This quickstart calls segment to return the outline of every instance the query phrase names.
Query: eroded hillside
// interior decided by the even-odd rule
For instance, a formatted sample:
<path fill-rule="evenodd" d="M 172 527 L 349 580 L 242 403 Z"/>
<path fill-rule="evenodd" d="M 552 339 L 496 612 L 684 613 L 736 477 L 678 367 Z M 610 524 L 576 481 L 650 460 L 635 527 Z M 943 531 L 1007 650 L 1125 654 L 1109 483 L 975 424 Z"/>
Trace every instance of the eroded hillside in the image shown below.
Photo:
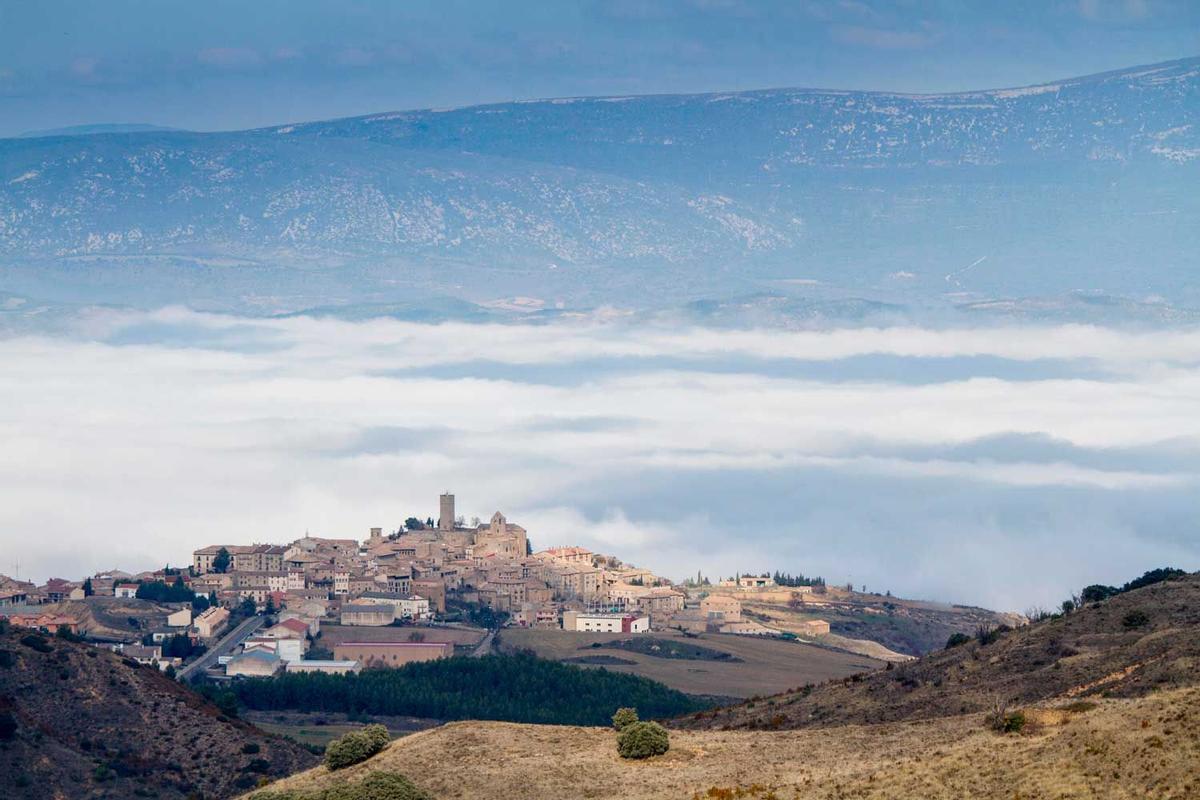
<path fill-rule="evenodd" d="M 885 670 L 794 691 L 678 721 L 680 727 L 781 729 L 920 719 L 985 711 L 998 705 L 1042 702 L 1052 698 L 1135 697 L 1154 691 L 1190 685 L 1200 680 L 1195 666 L 1200 655 L 1200 576 L 1193 575 L 1127 592 L 1060 617 L 999 634 L 986 643 L 975 639 L 906 664 L 897 664 Z"/>
<path fill-rule="evenodd" d="M 84 798 L 223 798 L 255 786 L 261 778 L 275 778 L 312 765 L 317 759 L 305 749 L 224 715 L 200 696 L 153 669 L 90 646 L 10 628 L 0 634 L 0 795 L 11 800 L 80 800 Z"/>

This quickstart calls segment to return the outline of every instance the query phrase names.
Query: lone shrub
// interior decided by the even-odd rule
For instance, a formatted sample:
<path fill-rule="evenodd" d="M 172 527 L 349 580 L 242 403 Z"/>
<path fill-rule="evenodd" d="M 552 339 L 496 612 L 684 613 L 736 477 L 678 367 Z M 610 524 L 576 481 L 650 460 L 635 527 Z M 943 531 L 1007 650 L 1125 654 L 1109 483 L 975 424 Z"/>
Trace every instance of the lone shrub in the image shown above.
<path fill-rule="evenodd" d="M 971 641 L 972 637 L 966 634 L 960 632 L 956 632 L 949 637 L 944 648 L 948 649 L 965 644 Z M 889 662 L 887 667 L 891 668 L 891 662 Z"/>
<path fill-rule="evenodd" d="M 1023 712 L 1019 711 L 1013 711 L 1004 716 L 1002 722 L 1002 732 L 1007 733 L 1019 733 L 1025 726 L 1027 721 Z"/>
<path fill-rule="evenodd" d="M 666 753 L 669 749 L 669 736 L 667 730 L 657 723 L 651 722 L 635 722 L 625 727 L 618 736 L 617 743 L 618 754 L 623 758 L 632 759 L 642 759 Z"/>
<path fill-rule="evenodd" d="M 379 752 L 387 746 L 391 740 L 390 734 L 385 726 L 381 724 L 369 724 L 364 727 L 361 732 L 370 740 L 375 748 L 375 752 Z"/>
<path fill-rule="evenodd" d="M 334 787 L 325 791 L 319 800 L 432 800 L 432 796 L 412 783 L 406 776 L 397 773 L 373 772 L 359 783 Z"/>
<path fill-rule="evenodd" d="M 994 628 L 990 628 L 982 625 L 977 628 L 975 636 L 980 645 L 988 645 L 997 641 L 1006 633 L 1010 632 L 1012 628 L 1004 623 Z"/>
<path fill-rule="evenodd" d="M 367 726 L 360 730 L 348 733 L 336 740 L 330 742 L 326 747 L 325 764 L 330 771 L 340 769 L 360 763 L 380 752 L 390 742 L 390 737 L 385 726 L 376 724 Z"/>
<path fill-rule="evenodd" d="M 635 708 L 623 707 L 618 709 L 612 716 L 612 722 L 613 726 L 617 731 L 621 731 L 630 725 L 639 721 L 639 717 Z"/>
<path fill-rule="evenodd" d="M 345 768 L 364 761 L 372 756 L 372 742 L 363 733 L 355 731 L 346 734 L 338 739 L 332 741 L 326 746 L 325 765 L 331 771 Z"/>
<path fill-rule="evenodd" d="M 1096 708 L 1097 704 L 1093 702 L 1082 700 L 1078 700 L 1061 707 L 1066 711 L 1072 713 L 1084 713 L 1092 710 Z"/>
<path fill-rule="evenodd" d="M 1127 629 L 1134 629 L 1146 626 L 1149 622 L 1149 617 L 1144 611 L 1138 610 L 1133 610 L 1126 614 L 1122 620 L 1123 627 Z"/>
<path fill-rule="evenodd" d="M 38 634 L 27 634 L 20 639 L 20 643 L 38 652 L 45 653 L 51 652 L 53 648 L 45 638 Z"/>
<path fill-rule="evenodd" d="M 357 783 L 339 785 L 322 790 L 308 791 L 260 791 L 250 795 L 250 800 L 433 800 L 432 795 L 416 786 L 405 776 L 397 773 L 373 772 Z"/>
<path fill-rule="evenodd" d="M 997 732 L 1006 734 L 1013 733 L 1020 733 L 1024 728 L 1027 721 L 1023 712 L 1019 710 L 1013 710 L 994 714 L 989 716 L 988 721 L 989 726 Z"/>

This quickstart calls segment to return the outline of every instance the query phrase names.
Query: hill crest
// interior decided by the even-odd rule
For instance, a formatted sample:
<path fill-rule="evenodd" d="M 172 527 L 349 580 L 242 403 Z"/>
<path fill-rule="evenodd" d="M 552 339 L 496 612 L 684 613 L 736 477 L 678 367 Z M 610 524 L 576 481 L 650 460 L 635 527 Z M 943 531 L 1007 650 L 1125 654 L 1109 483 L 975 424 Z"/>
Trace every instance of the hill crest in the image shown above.
<path fill-rule="evenodd" d="M 1193 685 L 1199 681 L 1194 667 L 1200 657 L 1200 573 L 1135 589 L 1060 616 L 1008 631 L 985 632 L 975 639 L 887 669 L 797 690 L 674 721 L 679 727 L 718 729 L 785 729 L 915 720 L 991 711 L 997 708 L 1071 698 L 1138 697 L 1150 692 Z"/>

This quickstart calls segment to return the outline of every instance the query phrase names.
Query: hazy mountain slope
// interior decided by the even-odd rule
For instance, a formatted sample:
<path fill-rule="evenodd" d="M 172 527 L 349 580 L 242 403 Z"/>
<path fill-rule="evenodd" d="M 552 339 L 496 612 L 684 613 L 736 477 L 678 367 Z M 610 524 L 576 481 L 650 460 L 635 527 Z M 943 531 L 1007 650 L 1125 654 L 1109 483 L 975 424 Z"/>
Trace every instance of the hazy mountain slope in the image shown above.
<path fill-rule="evenodd" d="M 437 111 L 413 111 L 220 134 L 158 131 L 0 140 L 0 288 L 47 299 L 150 303 L 179 298 L 214 305 L 291 309 L 330 303 L 385 303 L 437 295 L 476 301 L 520 293 L 569 306 L 611 303 L 649 307 L 749 292 L 849 291 L 887 302 L 967 291 L 978 297 L 1050 295 L 1077 289 L 1192 301 L 1200 235 L 1200 58 L 1034 87 L 938 96 L 807 90 L 778 90 L 711 95 L 565 99 Z"/>
<path fill-rule="evenodd" d="M 311 765 L 318 760 L 307 751 L 287 741 L 267 735 L 245 723 L 222 716 L 218 710 L 191 691 L 151 668 L 134 666 L 112 653 L 58 639 L 23 640 L 29 632 L 11 629 L 0 634 L 0 796 L 14 800 L 47 800 L 51 798 L 228 797 L 255 785 L 260 777 L 277 777 Z"/>
<path fill-rule="evenodd" d="M 21 134 L 19 138 L 31 138 L 119 133 L 133 133 L 180 130 L 175 128 L 144 123 L 101 123 L 69 126 L 49 129 L 28 131 Z"/>
<path fill-rule="evenodd" d="M 1019 705 L 1058 698 L 1108 696 L 1133 697 L 1164 689 L 1200 683 L 1195 664 L 1200 657 L 1200 574 L 1132 590 L 1062 617 L 1016 629 L 985 645 L 972 641 L 887 670 L 782 694 L 760 701 L 701 714 L 675 722 L 682 727 L 719 729 L 732 728 L 784 729 L 919 719 L 984 711 L 994 708 L 997 702 Z"/>
<path fill-rule="evenodd" d="M 388 113 L 335 121 L 279 126 L 259 132 L 264 135 L 365 138 L 414 148 L 471 152 L 588 168 L 638 178 L 657 175 L 696 185 L 726 177 L 739 182 L 775 182 L 779 173 L 793 174 L 808 167 L 847 168 L 1007 165 L 1041 165 L 1057 161 L 1190 161 L 1200 158 L 1200 130 L 1196 130 L 1200 59 L 1189 59 L 1029 87 L 943 95 L 926 95 L 797 89 L 692 95 L 569 98 L 443 110 Z"/>

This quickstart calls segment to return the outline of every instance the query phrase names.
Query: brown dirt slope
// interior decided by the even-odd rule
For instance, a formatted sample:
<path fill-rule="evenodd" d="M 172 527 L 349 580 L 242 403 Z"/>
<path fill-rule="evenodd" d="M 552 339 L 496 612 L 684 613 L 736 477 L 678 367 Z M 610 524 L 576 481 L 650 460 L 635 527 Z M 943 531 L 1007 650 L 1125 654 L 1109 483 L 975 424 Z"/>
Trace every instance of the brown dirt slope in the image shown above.
<path fill-rule="evenodd" d="M 1200 798 L 1200 688 L 1169 690 L 1139 699 L 1103 699 L 1084 711 L 1026 709 L 1030 718 L 1045 720 L 1020 734 L 1001 735 L 986 728 L 981 714 L 914 722 L 793 731 L 672 731 L 670 752 L 641 762 L 623 761 L 615 753 L 615 734 L 608 729 L 469 722 L 451 724 L 393 742 L 388 749 L 363 764 L 332 774 L 321 767 L 274 784 L 270 789 L 310 789 L 356 780 L 371 770 L 401 771 L 440 800 L 620 798 L 627 800 L 683 800 L 749 798 L 788 800 L 836 798 L 1019 798 L 1023 800 L 1103 798 Z"/>
<path fill-rule="evenodd" d="M 138 667 L 113 653 L 52 637 L 22 641 L 30 631 L 11 629 L 0 632 L 0 796 L 8 800 L 40 800 L 153 797 L 169 800 L 194 796 L 209 799 L 233 796 L 255 785 L 261 776 L 274 777 L 313 765 L 317 758 L 291 742 L 267 735 L 244 722 L 225 718 L 214 706 L 151 667 Z"/>
<path fill-rule="evenodd" d="M 141 637 L 143 631 L 164 627 L 169 614 L 185 606 L 181 604 L 162 604 L 142 599 L 92 596 L 83 600 L 65 601 L 40 607 L 39 611 L 71 617 L 79 621 L 79 629 L 91 638 L 115 641 L 135 641 Z"/>
<path fill-rule="evenodd" d="M 1200 684 L 1200 574 L 1131 591 L 1081 609 L 1069 615 L 1018 628 L 985 645 L 975 641 L 884 670 L 809 687 L 676 721 L 676 726 L 699 728 L 761 728 L 780 729 L 919 719 L 985 711 L 999 704 L 1024 704 L 1062 697 L 1138 697 L 1153 690 Z"/>

